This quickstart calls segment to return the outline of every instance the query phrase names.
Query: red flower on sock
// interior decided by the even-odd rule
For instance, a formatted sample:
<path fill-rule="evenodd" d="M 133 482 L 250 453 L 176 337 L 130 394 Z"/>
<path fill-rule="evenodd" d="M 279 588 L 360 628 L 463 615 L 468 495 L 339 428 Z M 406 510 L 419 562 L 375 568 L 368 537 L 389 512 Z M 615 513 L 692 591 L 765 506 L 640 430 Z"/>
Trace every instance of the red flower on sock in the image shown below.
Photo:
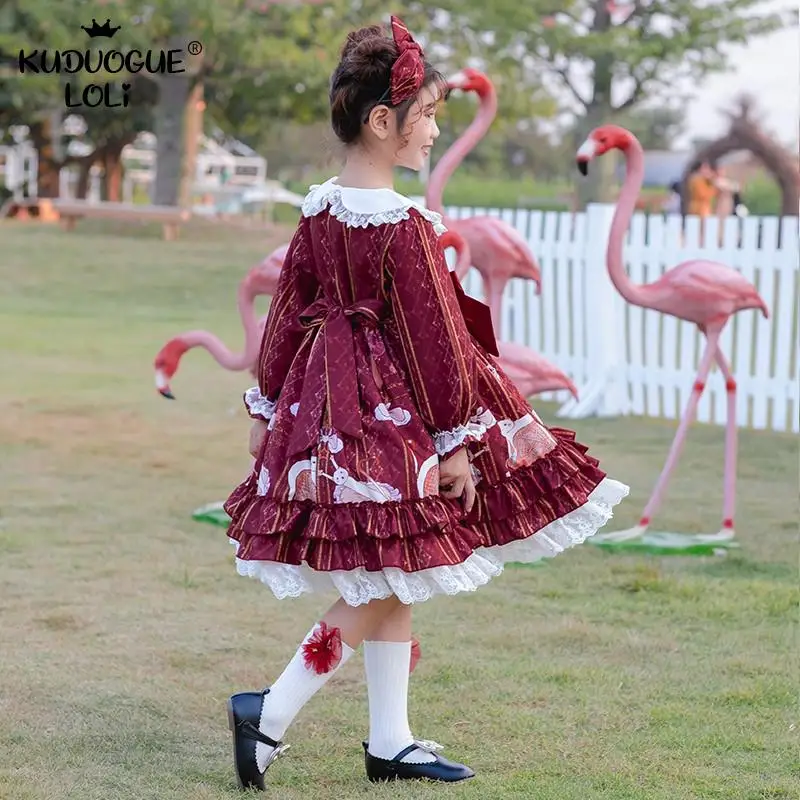
<path fill-rule="evenodd" d="M 338 627 L 330 627 L 324 622 L 320 622 L 318 628 L 313 634 L 302 646 L 304 663 L 307 668 L 319 674 L 325 674 L 337 667 L 342 657 L 342 647 L 341 632 Z"/>
<path fill-rule="evenodd" d="M 411 643 L 411 653 L 409 674 L 413 673 L 416 666 L 421 657 L 421 650 L 419 641 L 415 638 L 412 638 Z"/>

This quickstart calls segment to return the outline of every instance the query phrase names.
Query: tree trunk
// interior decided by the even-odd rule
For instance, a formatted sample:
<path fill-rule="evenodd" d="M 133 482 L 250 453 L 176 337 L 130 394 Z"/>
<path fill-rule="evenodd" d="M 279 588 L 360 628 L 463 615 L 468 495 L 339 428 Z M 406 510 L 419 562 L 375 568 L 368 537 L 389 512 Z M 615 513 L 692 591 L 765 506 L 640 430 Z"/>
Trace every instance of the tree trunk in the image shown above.
<path fill-rule="evenodd" d="M 53 137 L 59 135 L 50 115 L 41 120 L 30 126 L 30 137 L 33 145 L 37 152 L 37 194 L 39 198 L 58 198 L 60 191 L 59 173 L 62 166 L 56 155 L 56 144 Z"/>
<path fill-rule="evenodd" d="M 120 202 L 121 198 L 121 193 L 123 173 L 123 167 L 121 159 L 121 151 L 122 147 L 113 147 L 106 152 L 104 162 L 104 191 L 105 199 L 110 202 Z"/>
<path fill-rule="evenodd" d="M 75 193 L 76 199 L 85 200 L 88 192 L 90 179 L 91 170 L 94 162 L 95 154 L 92 155 L 80 161 L 78 165 L 78 176 Z"/>
<path fill-rule="evenodd" d="M 151 199 L 153 204 L 160 205 L 174 206 L 178 204 L 182 168 L 184 115 L 191 86 L 191 76 L 188 71 L 177 74 L 165 74 L 158 76 L 159 98 L 155 111 L 156 161 L 156 172 L 152 187 Z M 183 35 L 174 35 L 169 38 L 167 48 L 172 49 L 185 49 L 187 38 Z"/>
<path fill-rule="evenodd" d="M 58 198 L 60 193 L 60 169 L 51 159 L 40 157 L 38 162 L 37 181 L 37 196 L 40 198 Z"/>

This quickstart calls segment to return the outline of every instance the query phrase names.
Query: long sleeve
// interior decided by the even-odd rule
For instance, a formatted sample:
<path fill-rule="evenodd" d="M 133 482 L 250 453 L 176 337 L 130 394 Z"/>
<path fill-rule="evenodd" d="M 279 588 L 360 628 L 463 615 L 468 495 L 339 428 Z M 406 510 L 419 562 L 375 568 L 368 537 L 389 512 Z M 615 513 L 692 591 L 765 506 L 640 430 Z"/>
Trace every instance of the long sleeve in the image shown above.
<path fill-rule="evenodd" d="M 462 446 L 468 438 L 479 439 L 486 430 L 476 417 L 474 387 L 475 351 L 460 308 L 442 250 L 431 224 L 413 210 L 409 218 L 393 224 L 384 264 L 391 281 L 390 288 L 392 311 L 413 394 L 421 417 L 430 430 L 438 453 L 442 456 Z"/>
<path fill-rule="evenodd" d="M 278 397 L 305 332 L 299 322 L 299 314 L 315 299 L 318 289 L 318 284 L 311 269 L 311 253 L 304 224 L 302 220 L 290 243 L 280 274 L 276 293 L 271 302 L 255 370 L 259 383 L 244 394 L 244 401 L 249 415 L 253 418 L 269 422 L 274 413 Z"/>

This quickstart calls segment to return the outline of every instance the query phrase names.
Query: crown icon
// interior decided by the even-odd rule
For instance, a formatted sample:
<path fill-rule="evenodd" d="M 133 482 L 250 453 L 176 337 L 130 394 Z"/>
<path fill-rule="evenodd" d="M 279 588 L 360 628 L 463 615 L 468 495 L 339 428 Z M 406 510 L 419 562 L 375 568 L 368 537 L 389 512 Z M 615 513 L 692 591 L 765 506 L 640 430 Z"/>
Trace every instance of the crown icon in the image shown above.
<path fill-rule="evenodd" d="M 88 35 L 90 38 L 101 37 L 112 38 L 121 27 L 119 26 L 112 28 L 110 19 L 107 19 L 103 26 L 98 25 L 97 20 L 93 18 L 91 28 L 84 25 L 80 26 Z"/>

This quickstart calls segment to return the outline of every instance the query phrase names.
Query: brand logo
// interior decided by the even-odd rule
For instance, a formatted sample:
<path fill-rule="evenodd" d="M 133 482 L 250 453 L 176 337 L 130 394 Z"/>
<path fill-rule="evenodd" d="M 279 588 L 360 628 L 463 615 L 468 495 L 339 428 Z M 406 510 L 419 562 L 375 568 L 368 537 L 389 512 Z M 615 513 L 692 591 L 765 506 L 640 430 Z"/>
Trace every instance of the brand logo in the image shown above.
<path fill-rule="evenodd" d="M 178 74 L 186 71 L 182 49 L 150 50 L 104 48 L 102 44 L 98 49 L 34 50 L 28 53 L 20 49 L 18 62 L 20 74 L 95 75 L 111 76 L 122 73 L 129 75 L 141 73 L 154 74 Z M 67 80 L 65 84 L 65 106 L 70 109 L 105 107 L 110 108 L 127 108 L 130 102 L 130 83 L 124 82 L 119 84 L 112 79 L 105 82 L 97 82 L 84 85 L 80 82 Z M 102 25 L 92 18 L 92 26 L 82 25 L 81 28 L 91 40 L 112 39 L 122 26 L 112 26 L 110 18 Z M 203 49 L 201 42 L 193 41 L 188 44 L 187 51 L 193 55 L 199 55 Z"/>
<path fill-rule="evenodd" d="M 112 29 L 110 19 L 107 19 L 103 26 L 99 26 L 96 19 L 93 18 L 91 28 L 82 25 L 81 27 L 88 35 L 91 38 L 101 37 L 112 38 L 121 27 L 120 25 Z"/>

